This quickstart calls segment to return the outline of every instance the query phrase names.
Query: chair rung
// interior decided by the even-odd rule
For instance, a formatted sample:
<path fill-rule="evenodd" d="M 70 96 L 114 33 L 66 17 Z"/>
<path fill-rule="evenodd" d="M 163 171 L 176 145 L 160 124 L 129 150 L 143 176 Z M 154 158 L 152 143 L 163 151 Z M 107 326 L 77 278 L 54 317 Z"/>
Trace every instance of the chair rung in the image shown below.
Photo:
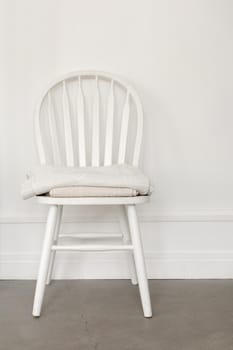
<path fill-rule="evenodd" d="M 111 244 L 90 244 L 88 245 L 53 245 L 51 249 L 53 250 L 60 251 L 117 251 L 132 250 L 133 248 L 133 246 L 129 244 Z"/>
<path fill-rule="evenodd" d="M 67 238 L 87 239 L 89 239 L 96 238 L 94 239 L 103 238 L 116 238 L 123 237 L 121 233 L 69 233 L 65 234 L 60 234 L 59 237 L 60 238 L 64 239 Z"/>

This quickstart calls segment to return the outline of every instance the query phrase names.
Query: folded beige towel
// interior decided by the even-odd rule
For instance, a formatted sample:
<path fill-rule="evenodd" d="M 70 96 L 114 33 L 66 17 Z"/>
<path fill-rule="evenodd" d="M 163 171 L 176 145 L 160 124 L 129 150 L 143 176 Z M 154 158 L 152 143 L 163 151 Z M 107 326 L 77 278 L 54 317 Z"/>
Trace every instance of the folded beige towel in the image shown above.
<path fill-rule="evenodd" d="M 84 186 L 71 186 L 67 187 L 62 187 L 51 189 L 48 194 L 52 197 L 105 197 L 130 197 L 137 196 L 137 191 L 133 189 L 129 188 L 104 187 Z"/>

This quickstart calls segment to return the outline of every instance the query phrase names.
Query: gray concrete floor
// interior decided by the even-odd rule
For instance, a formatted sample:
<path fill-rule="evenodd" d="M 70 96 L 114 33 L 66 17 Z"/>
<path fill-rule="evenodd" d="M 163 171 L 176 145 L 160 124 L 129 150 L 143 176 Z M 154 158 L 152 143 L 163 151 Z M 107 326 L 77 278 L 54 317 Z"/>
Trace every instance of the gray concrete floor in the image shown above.
<path fill-rule="evenodd" d="M 37 319 L 32 319 L 31 312 L 35 282 L 29 281 L 0 281 L 0 350 L 54 350 L 171 350 L 233 350 L 233 280 L 206 280 L 150 281 L 150 286 L 154 315 L 152 319 L 143 318 L 137 287 L 131 285 L 129 281 L 124 280 L 106 281 L 81 280 L 77 281 L 54 281 L 46 290 L 42 316 Z"/>

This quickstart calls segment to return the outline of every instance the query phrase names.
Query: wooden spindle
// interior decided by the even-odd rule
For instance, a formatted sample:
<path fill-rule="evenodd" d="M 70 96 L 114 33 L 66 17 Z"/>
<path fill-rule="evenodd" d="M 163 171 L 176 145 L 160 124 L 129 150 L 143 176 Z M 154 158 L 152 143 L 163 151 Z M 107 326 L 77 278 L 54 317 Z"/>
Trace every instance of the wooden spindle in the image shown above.
<path fill-rule="evenodd" d="M 81 79 L 79 75 L 78 82 L 78 90 L 77 109 L 78 131 L 78 136 L 79 156 L 79 163 L 80 167 L 82 167 L 86 166 L 86 152 L 85 135 L 85 131 L 84 112 L 84 98 L 81 83 Z"/>
<path fill-rule="evenodd" d="M 126 98 L 123 110 L 121 126 L 120 139 L 119 148 L 118 163 L 121 164 L 125 162 L 126 149 L 128 132 L 128 126 L 130 110 L 129 99 L 129 93 L 127 90 Z"/>
<path fill-rule="evenodd" d="M 112 79 L 111 81 L 110 90 L 108 100 L 107 114 L 106 127 L 105 149 L 104 165 L 111 165 L 112 163 L 113 140 L 113 132 L 114 112 L 114 83 Z"/>
<path fill-rule="evenodd" d="M 54 113 L 54 108 L 51 96 L 51 91 L 49 91 L 48 94 L 48 114 L 49 128 L 51 139 L 52 146 L 53 158 L 55 164 L 61 164 L 61 158 L 59 145 L 58 141 L 57 128 Z"/>
<path fill-rule="evenodd" d="M 100 130 L 99 121 L 99 117 L 100 102 L 99 89 L 98 78 L 96 75 L 95 86 L 94 100 L 93 107 L 93 114 L 92 133 L 92 166 L 99 166 L 100 156 L 99 157 L 100 151 L 99 136 Z"/>
<path fill-rule="evenodd" d="M 71 120 L 69 103 L 66 85 L 66 81 L 63 81 L 63 105 L 64 125 L 65 142 L 66 160 L 67 166 L 74 166 L 74 153 L 73 146 L 72 133 Z"/>

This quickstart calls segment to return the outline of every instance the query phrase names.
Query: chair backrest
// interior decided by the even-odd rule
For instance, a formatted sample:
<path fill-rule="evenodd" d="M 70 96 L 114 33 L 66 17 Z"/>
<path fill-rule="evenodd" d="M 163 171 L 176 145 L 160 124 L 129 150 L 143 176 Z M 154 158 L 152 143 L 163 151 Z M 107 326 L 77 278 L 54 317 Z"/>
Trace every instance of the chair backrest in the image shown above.
<path fill-rule="evenodd" d="M 41 164 L 55 164 L 71 166 L 95 166 L 128 163 L 137 166 L 139 161 L 143 126 L 143 114 L 141 102 L 134 89 L 119 78 L 111 74 L 95 71 L 78 71 L 66 75 L 51 83 L 42 95 L 36 108 L 35 123 L 36 141 Z"/>

